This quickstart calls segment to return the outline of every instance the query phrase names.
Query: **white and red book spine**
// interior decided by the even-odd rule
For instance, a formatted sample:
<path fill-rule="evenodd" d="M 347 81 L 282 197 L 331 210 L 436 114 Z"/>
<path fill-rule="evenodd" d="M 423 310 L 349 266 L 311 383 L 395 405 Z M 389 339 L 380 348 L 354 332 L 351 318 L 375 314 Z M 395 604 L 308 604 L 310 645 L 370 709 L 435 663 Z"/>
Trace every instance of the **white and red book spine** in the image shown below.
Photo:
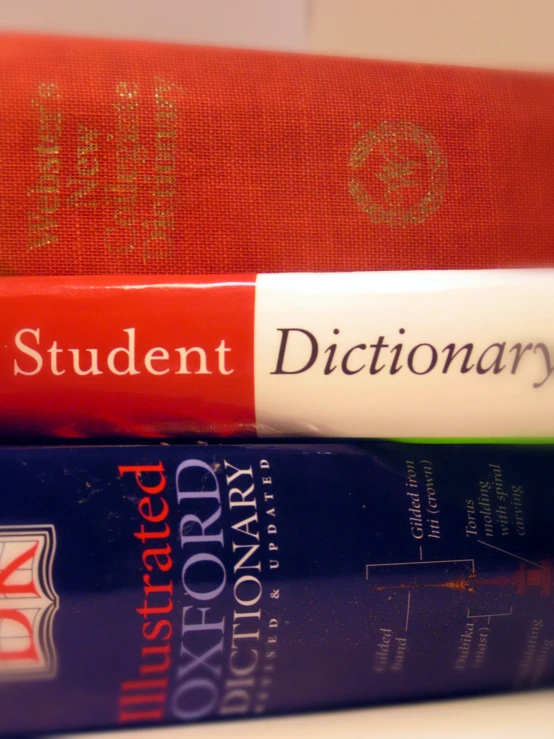
<path fill-rule="evenodd" d="M 197 277 L 134 276 L 3 278 L 0 282 L 0 429 L 4 435 L 78 437 L 209 437 L 288 436 L 449 438 L 550 436 L 554 429 L 554 347 L 552 325 L 554 313 L 554 272 L 545 270 L 452 271 L 246 275 Z"/>

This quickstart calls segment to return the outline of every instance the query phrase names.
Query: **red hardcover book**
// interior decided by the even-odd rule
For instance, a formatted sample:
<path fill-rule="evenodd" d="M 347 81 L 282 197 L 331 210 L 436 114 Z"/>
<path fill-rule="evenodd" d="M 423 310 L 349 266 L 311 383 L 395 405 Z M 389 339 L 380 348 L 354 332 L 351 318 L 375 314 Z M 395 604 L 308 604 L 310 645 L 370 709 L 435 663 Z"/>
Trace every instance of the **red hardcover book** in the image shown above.
<path fill-rule="evenodd" d="M 554 249 L 554 76 L 548 75 L 144 43 L 70 38 L 3 35 L 0 41 L 0 269 L 5 275 L 128 273 L 181 273 L 430 269 L 539 265 L 551 262 Z"/>

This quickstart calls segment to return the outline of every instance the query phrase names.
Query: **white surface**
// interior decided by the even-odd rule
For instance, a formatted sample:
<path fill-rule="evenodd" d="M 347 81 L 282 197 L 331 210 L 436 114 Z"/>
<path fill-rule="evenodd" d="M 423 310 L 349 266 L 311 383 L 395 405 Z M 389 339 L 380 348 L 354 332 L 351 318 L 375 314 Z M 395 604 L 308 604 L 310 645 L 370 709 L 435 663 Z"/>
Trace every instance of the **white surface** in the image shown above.
<path fill-rule="evenodd" d="M 514 68 L 554 69 L 554 1 L 549 0 L 313 0 L 312 6 L 309 50 L 316 52 L 376 58 Z"/>
<path fill-rule="evenodd" d="M 0 0 L 0 29 L 20 30 L 113 37 L 140 38 L 155 40 L 179 41 L 185 43 L 254 47 L 289 50 L 305 50 L 307 42 L 308 3 L 304 0 L 201 0 L 11 0 Z"/>
<path fill-rule="evenodd" d="M 304 716 L 175 727 L 104 733 L 101 739 L 205 739 L 374 739 L 554 739 L 554 691 L 522 695 L 473 699 L 414 705 L 328 713 Z"/>
<path fill-rule="evenodd" d="M 11 0 L 0 0 L 0 29 L 175 41 L 179 42 L 316 52 L 377 58 L 464 64 L 498 67 L 554 69 L 554 0 L 384 0 Z"/>

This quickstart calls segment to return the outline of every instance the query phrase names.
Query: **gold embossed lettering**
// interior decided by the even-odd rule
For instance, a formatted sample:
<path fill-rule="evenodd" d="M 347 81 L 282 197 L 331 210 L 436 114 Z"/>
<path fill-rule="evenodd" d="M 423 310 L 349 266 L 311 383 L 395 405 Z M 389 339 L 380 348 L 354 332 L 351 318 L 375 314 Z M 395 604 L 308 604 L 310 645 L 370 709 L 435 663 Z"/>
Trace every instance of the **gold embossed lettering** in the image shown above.
<path fill-rule="evenodd" d="M 68 179 L 68 186 L 73 189 L 67 198 L 67 206 L 86 207 L 94 209 L 98 208 L 98 201 L 94 193 L 98 185 L 97 175 L 99 170 L 98 148 L 98 132 L 85 126 L 79 126 L 77 149 L 76 170 L 77 177 Z"/>
<path fill-rule="evenodd" d="M 153 187 L 151 193 L 153 218 L 142 222 L 146 230 L 143 255 L 144 261 L 155 259 L 164 259 L 170 256 L 173 246 L 173 233 L 175 226 L 175 210 L 176 176 L 178 149 L 178 133 L 177 124 L 178 120 L 179 98 L 184 94 L 184 90 L 173 83 L 157 76 L 155 80 L 154 98 L 156 107 L 155 114 L 154 160 Z"/>
<path fill-rule="evenodd" d="M 35 155 L 35 169 L 36 177 L 33 185 L 27 192 L 29 198 L 28 227 L 28 240 L 27 245 L 29 250 L 53 244 L 58 241 L 58 222 L 55 216 L 60 206 L 60 158 L 61 152 L 62 118 L 59 102 L 61 96 L 56 82 L 45 82 L 38 85 L 37 96 L 30 101 L 38 116 L 38 142 L 33 148 Z"/>
<path fill-rule="evenodd" d="M 108 138 L 115 141 L 115 162 L 114 181 L 105 187 L 105 199 L 111 210 L 111 225 L 106 228 L 104 242 L 105 248 L 127 252 L 133 251 L 137 243 L 138 220 L 137 214 L 139 171 L 145 161 L 146 155 L 140 139 L 140 89 L 138 83 L 131 81 L 119 81 L 115 87 L 116 99 L 113 105 L 116 115 L 116 134 Z"/>

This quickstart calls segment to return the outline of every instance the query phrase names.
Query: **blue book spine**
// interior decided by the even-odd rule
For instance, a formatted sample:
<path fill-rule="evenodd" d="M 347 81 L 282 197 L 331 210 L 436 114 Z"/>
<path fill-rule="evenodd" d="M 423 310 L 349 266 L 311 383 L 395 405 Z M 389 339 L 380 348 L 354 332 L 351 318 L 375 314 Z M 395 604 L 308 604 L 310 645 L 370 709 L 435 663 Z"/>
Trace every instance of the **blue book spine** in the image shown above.
<path fill-rule="evenodd" d="M 530 688 L 554 683 L 554 452 L 548 447 L 415 445 L 386 442 L 341 443 L 0 448 L 0 679 L 1 731 L 10 734 L 222 719 Z"/>

